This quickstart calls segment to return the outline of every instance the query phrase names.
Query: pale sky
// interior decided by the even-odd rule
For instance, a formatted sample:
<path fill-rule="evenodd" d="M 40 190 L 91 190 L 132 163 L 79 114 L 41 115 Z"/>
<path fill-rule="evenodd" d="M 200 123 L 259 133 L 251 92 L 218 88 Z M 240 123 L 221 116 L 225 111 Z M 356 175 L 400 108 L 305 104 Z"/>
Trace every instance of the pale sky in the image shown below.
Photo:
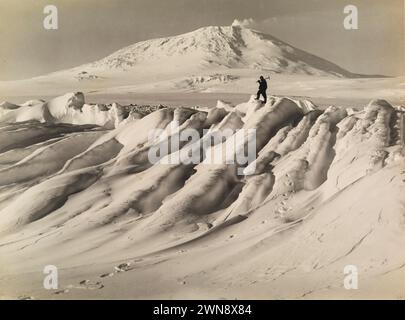
<path fill-rule="evenodd" d="M 184 33 L 207 25 L 231 25 L 234 19 L 250 19 L 255 28 L 279 38 L 299 48 L 327 59 L 353 72 L 361 73 L 394 75 L 405 74 L 405 45 L 404 0 L 192 0 L 29 0 L 0 0 L 0 80 L 8 80 L 26 78 L 72 67 L 101 58 L 123 47 L 142 40 Z M 343 8 L 349 4 L 357 5 L 359 12 L 359 29 L 348 31 L 343 28 L 344 15 Z M 50 4 L 57 5 L 59 16 L 59 30 L 45 30 L 43 26 L 44 13 L 43 8 Z"/>

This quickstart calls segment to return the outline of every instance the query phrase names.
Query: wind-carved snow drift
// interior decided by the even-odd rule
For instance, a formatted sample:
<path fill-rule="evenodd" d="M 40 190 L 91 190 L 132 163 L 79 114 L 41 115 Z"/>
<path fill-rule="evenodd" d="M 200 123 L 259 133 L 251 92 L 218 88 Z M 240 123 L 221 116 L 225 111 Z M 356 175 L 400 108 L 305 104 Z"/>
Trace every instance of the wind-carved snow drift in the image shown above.
<path fill-rule="evenodd" d="M 92 105 L 85 104 L 84 94 L 80 92 L 69 93 L 51 100 L 47 102 L 39 100 L 35 101 L 29 101 L 20 106 L 11 104 L 7 102 L 0 103 L 0 122 L 21 122 L 34 120 L 46 123 L 68 123 L 77 125 L 82 124 L 92 124 L 102 126 L 109 128 L 113 128 L 128 115 L 127 110 L 115 102 L 109 107 L 102 105 Z M 135 113 L 133 116 L 138 117 Z"/>
<path fill-rule="evenodd" d="M 59 97 L 47 102 L 31 101 L 21 106 L 9 103 L 0 105 L 0 219 L 0 256 L 23 262 L 12 269 L 31 270 L 49 263 L 49 253 L 54 264 L 65 267 L 85 265 L 96 261 L 107 265 L 122 259 L 136 265 L 137 257 L 153 259 L 158 251 L 164 266 L 183 265 L 172 269 L 169 279 L 189 278 L 201 281 L 216 280 L 209 286 L 222 295 L 250 296 L 242 288 L 253 288 L 255 296 L 298 297 L 327 289 L 340 288 L 345 264 L 356 265 L 365 285 L 401 266 L 405 260 L 402 248 L 405 244 L 404 219 L 404 111 L 382 100 L 371 101 L 362 111 L 355 112 L 332 106 L 322 111 L 309 101 L 270 97 L 266 105 L 251 98 L 248 102 L 235 106 L 219 101 L 217 106 L 204 111 L 182 108 L 167 108 L 144 114 L 115 105 L 109 108 L 85 104 L 83 94 L 77 93 Z M 174 122 L 179 124 L 178 131 L 194 129 L 201 133 L 209 128 L 199 143 L 179 145 L 165 156 L 176 154 L 182 157 L 207 144 L 201 143 L 220 130 L 256 129 L 257 156 L 255 162 L 243 168 L 243 174 L 238 174 L 237 166 L 224 163 L 210 163 L 201 158 L 200 164 L 160 162 L 153 164 L 148 159 L 148 153 L 155 143 L 149 139 L 149 132 L 157 129 L 168 130 Z M 213 152 L 227 140 L 210 147 Z M 224 290 L 231 282 L 232 291 Z M 136 272 L 141 272 L 143 265 L 139 265 Z"/>

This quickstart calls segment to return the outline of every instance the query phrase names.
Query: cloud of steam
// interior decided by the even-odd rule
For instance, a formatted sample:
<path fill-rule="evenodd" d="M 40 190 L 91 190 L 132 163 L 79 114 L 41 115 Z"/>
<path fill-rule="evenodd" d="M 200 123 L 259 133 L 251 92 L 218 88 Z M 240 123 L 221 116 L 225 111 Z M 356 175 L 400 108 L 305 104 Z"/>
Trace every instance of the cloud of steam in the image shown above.
<path fill-rule="evenodd" d="M 246 18 L 248 19 L 241 19 L 243 20 L 236 19 L 233 21 L 232 26 L 238 26 L 253 29 L 259 29 L 260 25 L 260 24 L 255 21 L 255 20 L 251 18 Z"/>

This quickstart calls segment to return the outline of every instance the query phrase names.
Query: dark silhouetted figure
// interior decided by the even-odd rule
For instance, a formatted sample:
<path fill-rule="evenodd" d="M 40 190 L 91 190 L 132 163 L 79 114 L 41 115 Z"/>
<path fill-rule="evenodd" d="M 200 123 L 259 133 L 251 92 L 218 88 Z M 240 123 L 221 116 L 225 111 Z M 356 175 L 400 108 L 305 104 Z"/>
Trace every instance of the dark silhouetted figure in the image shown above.
<path fill-rule="evenodd" d="M 262 95 L 264 99 L 264 103 L 268 102 L 267 101 L 267 97 L 266 93 L 267 87 L 267 83 L 263 76 L 260 76 L 260 80 L 256 81 L 259 83 L 259 91 L 258 89 L 256 100 L 259 100 L 260 96 L 261 95 Z"/>

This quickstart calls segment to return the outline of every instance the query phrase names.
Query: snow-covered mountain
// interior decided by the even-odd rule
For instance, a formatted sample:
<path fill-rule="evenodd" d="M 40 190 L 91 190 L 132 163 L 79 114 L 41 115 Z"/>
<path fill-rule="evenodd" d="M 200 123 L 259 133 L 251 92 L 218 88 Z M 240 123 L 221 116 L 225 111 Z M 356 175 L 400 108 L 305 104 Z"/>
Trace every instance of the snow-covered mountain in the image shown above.
<path fill-rule="evenodd" d="M 397 102 L 401 100 L 403 79 L 382 79 L 381 76 L 361 75 L 350 72 L 333 63 L 294 47 L 270 35 L 239 26 L 210 26 L 180 35 L 139 42 L 115 52 L 102 59 L 75 67 L 28 79 L 12 81 L 0 81 L 0 100 L 16 100 L 12 97 L 24 97 L 20 101 L 53 97 L 65 92 L 79 91 L 94 95 L 113 95 L 171 93 L 226 93 L 251 94 L 257 91 L 257 80 L 260 74 L 271 79 L 269 84 L 272 94 L 309 97 L 313 98 L 320 97 L 339 99 L 355 98 L 364 100 L 382 98 Z M 158 100 L 152 102 L 158 104 L 166 102 Z M 365 82 L 362 78 L 374 78 Z M 115 99 L 118 102 L 125 103 L 129 102 Z"/>
<path fill-rule="evenodd" d="M 296 48 L 270 35 L 261 33 L 254 30 L 238 26 L 210 26 L 177 36 L 155 39 L 139 42 L 124 48 L 98 61 L 79 67 L 84 70 L 91 70 L 97 72 L 109 70 L 130 70 L 137 67 L 148 68 L 158 67 L 161 72 L 165 72 L 169 70 L 193 69 L 198 68 L 206 69 L 219 67 L 245 69 L 254 69 L 277 73 L 315 75 L 330 75 L 342 77 L 355 77 L 358 76 L 326 60 Z"/>

